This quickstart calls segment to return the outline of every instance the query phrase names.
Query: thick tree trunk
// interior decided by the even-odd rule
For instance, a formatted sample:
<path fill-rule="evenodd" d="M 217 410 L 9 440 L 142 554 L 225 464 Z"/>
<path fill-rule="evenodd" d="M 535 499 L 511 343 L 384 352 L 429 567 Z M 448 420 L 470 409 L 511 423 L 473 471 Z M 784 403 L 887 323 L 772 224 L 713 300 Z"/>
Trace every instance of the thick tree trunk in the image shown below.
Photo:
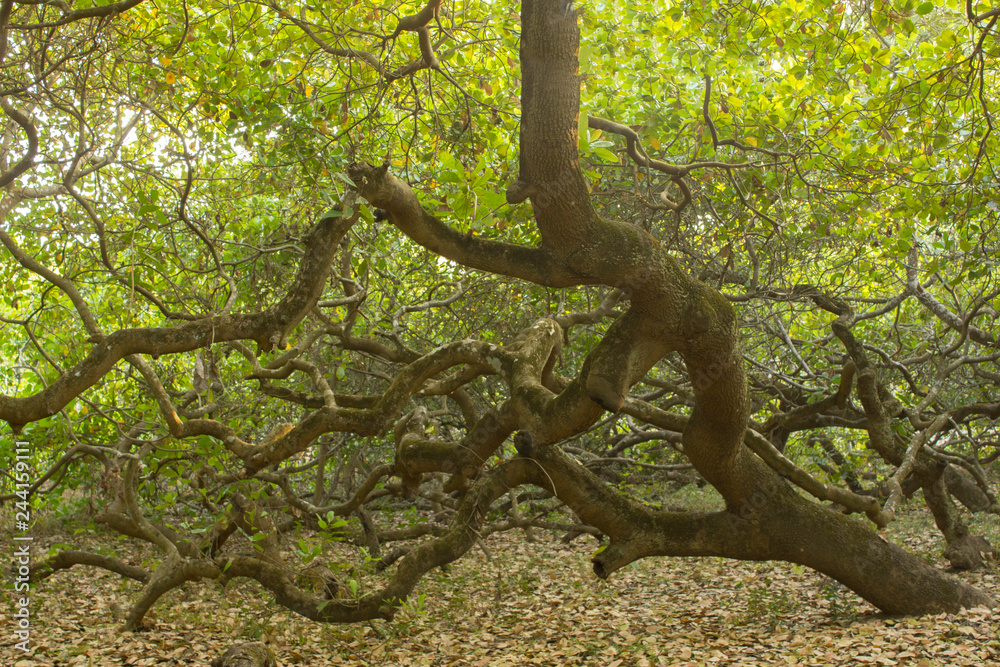
<path fill-rule="evenodd" d="M 944 555 L 956 570 L 976 570 L 983 566 L 985 555 L 997 553 L 989 541 L 972 533 L 969 528 L 962 520 L 948 492 L 945 476 L 941 476 L 933 485 L 928 485 L 923 488 L 925 501 L 933 515 L 937 526 L 944 536 L 947 544 Z"/>
<path fill-rule="evenodd" d="M 889 542 L 853 518 L 823 508 L 805 500 L 789 490 L 791 498 L 784 509 L 777 508 L 768 520 L 772 532 L 778 526 L 782 534 L 775 537 L 773 557 L 806 565 L 826 574 L 847 586 L 884 612 L 895 614 L 928 614 L 957 611 L 962 608 L 977 606 L 995 606 L 996 602 L 980 590 L 942 572 L 920 558 Z"/>
<path fill-rule="evenodd" d="M 604 284 L 621 288 L 632 302 L 627 313 L 617 319 L 587 357 L 578 377 L 560 387 L 543 380 L 543 369 L 562 333 L 554 321 L 541 321 L 521 334 L 513 346 L 485 351 L 490 365 L 511 387 L 502 428 L 492 429 L 474 461 L 435 442 L 415 442 L 403 449 L 396 463 L 412 473 L 446 470 L 474 479 L 480 466 L 514 427 L 528 431 L 515 440 L 522 470 L 532 483 L 553 492 L 587 522 L 611 537 L 608 546 L 594 558 L 594 572 L 603 577 L 642 557 L 708 555 L 757 560 L 779 559 L 807 565 L 835 578 L 887 613 L 924 614 L 995 603 L 989 596 L 937 570 L 852 519 L 805 500 L 743 444 L 749 413 L 748 389 L 734 309 L 723 295 L 687 275 L 676 261 L 647 234 L 633 225 L 603 220 L 594 211 L 578 161 L 579 81 L 577 77 L 579 36 L 576 13 L 565 0 L 523 0 L 521 20 L 522 105 L 520 174 L 506 193 L 509 203 L 531 200 L 542 243 L 534 249 L 458 234 L 422 209 L 410 188 L 387 172 L 388 166 L 353 165 L 348 172 L 367 201 L 387 211 L 390 221 L 420 244 L 464 265 L 552 286 Z M 683 434 L 684 451 L 699 473 L 723 495 L 728 510 L 712 514 L 657 512 L 629 500 L 564 454 L 555 444 L 593 425 L 604 410 L 621 410 L 629 388 L 672 350 L 680 353 L 690 376 L 696 403 Z M 454 531 L 427 546 L 434 558 L 417 549 L 403 560 L 401 568 L 428 568 L 455 558 L 471 544 L 468 534 Z M 872 421 L 879 446 L 892 446 L 892 433 L 881 411 Z M 482 479 L 472 484 L 468 493 L 486 495 Z"/>
<path fill-rule="evenodd" d="M 929 565 L 922 559 L 889 542 L 853 518 L 812 503 L 794 491 L 788 483 L 748 450 L 739 456 L 743 480 L 756 488 L 744 500 L 722 512 L 708 514 L 657 512 L 625 498 L 608 488 L 597 477 L 553 446 L 521 446 L 518 452 L 541 466 L 533 481 L 554 493 L 581 515 L 581 519 L 603 530 L 610 538 L 609 546 L 593 558 L 594 570 L 603 578 L 634 561 L 647 556 L 719 556 L 747 560 L 782 560 L 809 566 L 843 583 L 884 612 L 896 614 L 919 614 L 953 612 L 964 607 L 996 605 L 987 594 Z"/>
<path fill-rule="evenodd" d="M 787 483 L 742 444 L 748 417 L 748 394 L 734 311 L 728 301 L 717 292 L 683 274 L 672 258 L 632 227 L 599 221 L 566 170 L 576 168 L 576 108 L 570 109 L 570 87 L 576 84 L 578 35 L 567 28 L 565 5 L 557 0 L 538 0 L 522 4 L 522 67 L 525 72 L 522 125 L 521 190 L 530 193 L 542 235 L 577 272 L 598 276 L 602 283 L 624 286 L 633 306 L 616 322 L 588 358 L 581 375 L 588 397 L 610 411 L 621 408 L 627 389 L 669 350 L 679 351 L 690 373 L 696 404 L 683 435 L 684 451 L 700 473 L 721 492 L 729 508 L 722 527 L 716 518 L 684 540 L 679 518 L 669 514 L 628 516 L 621 496 L 609 493 L 590 473 L 578 472 L 570 481 L 545 465 L 555 482 L 553 490 L 586 520 L 611 536 L 611 545 L 595 558 L 595 570 L 604 575 L 642 555 L 649 555 L 651 535 L 636 536 L 635 526 L 667 520 L 658 539 L 668 546 L 651 552 L 675 555 L 700 552 L 754 559 L 780 559 L 808 565 L 839 580 L 883 610 L 892 613 L 929 613 L 994 602 L 987 595 L 942 573 L 848 517 L 827 510 L 798 496 Z M 557 82 L 554 101 L 544 98 L 550 81 Z M 553 182 L 563 186 L 553 203 Z M 542 154 L 563 150 L 563 156 Z"/>
<path fill-rule="evenodd" d="M 968 509 L 973 512 L 984 512 L 989 510 L 991 506 L 990 500 L 973 480 L 951 465 L 947 465 L 944 474 L 948 492 Z"/>

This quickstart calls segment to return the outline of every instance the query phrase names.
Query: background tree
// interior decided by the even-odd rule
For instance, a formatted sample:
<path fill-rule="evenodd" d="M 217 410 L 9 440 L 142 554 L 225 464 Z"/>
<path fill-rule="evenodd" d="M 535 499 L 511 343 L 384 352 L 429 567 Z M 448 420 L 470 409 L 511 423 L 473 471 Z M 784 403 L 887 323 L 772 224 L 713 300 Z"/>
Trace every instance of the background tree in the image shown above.
<path fill-rule="evenodd" d="M 991 547 L 961 523 L 952 496 L 976 511 L 999 512 L 989 467 L 996 457 L 997 289 L 992 266 L 997 241 L 992 117 L 997 9 L 952 3 L 592 6 L 533 0 L 520 7 L 474 2 L 386 8 L 366 2 L 273 7 L 262 3 L 43 5 L 6 1 L 0 12 L 5 161 L 0 167 L 5 382 L 0 418 L 38 446 L 36 493 L 91 482 L 101 524 L 158 547 L 163 559 L 150 571 L 106 555 L 65 549 L 38 566 L 39 577 L 76 564 L 98 565 L 145 583 L 125 622 L 134 629 L 160 595 L 190 579 L 249 577 L 289 608 L 318 621 L 343 622 L 390 616 L 426 571 L 459 558 L 485 534 L 515 527 L 571 527 L 517 513 L 495 520 L 489 509 L 513 490 L 512 501 L 554 497 L 609 543 L 592 560 L 599 577 L 646 556 L 707 555 L 792 561 L 825 572 L 889 613 L 924 613 L 994 602 L 987 594 L 943 574 L 863 525 L 889 523 L 903 497 L 922 490 L 957 567 L 976 567 Z M 722 494 L 726 509 L 708 515 L 668 510 L 624 476 L 634 469 L 702 478 Z M 294 532 L 299 525 L 356 538 L 387 570 L 382 579 L 344 578 L 315 557 L 323 550 Z M 410 531 L 386 529 L 370 513 L 391 497 L 434 502 L 438 513 Z M 407 537 L 424 540 L 382 554 L 383 542 Z"/>

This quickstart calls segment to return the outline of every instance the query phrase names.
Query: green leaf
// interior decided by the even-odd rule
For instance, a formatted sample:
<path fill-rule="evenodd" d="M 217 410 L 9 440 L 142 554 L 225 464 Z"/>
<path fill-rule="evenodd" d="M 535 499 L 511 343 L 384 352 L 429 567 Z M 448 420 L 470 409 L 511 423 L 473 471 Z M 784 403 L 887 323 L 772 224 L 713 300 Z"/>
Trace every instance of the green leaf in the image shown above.
<path fill-rule="evenodd" d="M 594 150 L 594 154 L 602 158 L 604 161 L 612 163 L 619 163 L 619 158 L 617 155 L 606 148 L 601 147 Z"/>

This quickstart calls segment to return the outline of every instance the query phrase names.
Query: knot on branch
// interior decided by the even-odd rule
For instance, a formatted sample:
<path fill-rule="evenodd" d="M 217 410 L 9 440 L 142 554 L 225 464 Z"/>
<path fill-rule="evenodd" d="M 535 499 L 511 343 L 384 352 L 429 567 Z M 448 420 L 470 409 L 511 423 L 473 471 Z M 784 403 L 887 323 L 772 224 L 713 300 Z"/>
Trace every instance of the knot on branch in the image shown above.
<path fill-rule="evenodd" d="M 608 579 L 612 573 L 639 559 L 641 555 L 635 550 L 634 545 L 631 541 L 621 542 L 612 541 L 607 547 L 600 550 L 592 559 L 592 565 L 595 575 L 602 580 Z"/>
<path fill-rule="evenodd" d="M 585 386 L 588 397 L 608 412 L 617 413 L 622 409 L 625 399 L 625 394 L 619 378 L 612 379 L 594 372 L 587 377 Z"/>
<path fill-rule="evenodd" d="M 518 179 L 506 189 L 505 195 L 507 203 L 511 205 L 515 205 L 524 202 L 528 197 L 533 196 L 536 192 L 536 188 L 524 180 Z"/>
<path fill-rule="evenodd" d="M 379 167 L 366 162 L 356 162 L 351 164 L 347 168 L 347 173 L 349 177 L 356 185 L 361 193 L 364 194 L 365 190 L 375 188 L 383 182 L 390 166 L 388 162 L 383 162 Z"/>
<path fill-rule="evenodd" d="M 532 458 L 534 454 L 535 439 L 529 431 L 521 430 L 514 435 L 513 442 L 518 455 L 523 458 Z"/>
<path fill-rule="evenodd" d="M 406 489 L 413 491 L 419 487 L 423 475 L 412 473 L 407 465 L 407 450 L 410 445 L 421 440 L 426 426 L 429 420 L 429 413 L 425 407 L 420 406 L 400 418 L 394 428 L 394 439 L 396 443 L 395 469 Z"/>

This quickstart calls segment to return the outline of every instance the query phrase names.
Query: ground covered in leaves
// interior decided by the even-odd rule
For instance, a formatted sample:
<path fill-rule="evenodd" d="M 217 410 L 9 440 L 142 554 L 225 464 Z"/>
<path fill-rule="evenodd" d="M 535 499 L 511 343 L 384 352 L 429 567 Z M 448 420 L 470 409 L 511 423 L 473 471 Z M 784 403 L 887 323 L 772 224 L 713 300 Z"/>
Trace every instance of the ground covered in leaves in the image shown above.
<path fill-rule="evenodd" d="M 528 544 L 522 532 L 496 535 L 460 562 L 426 577 L 415 595 L 393 621 L 354 626 L 319 626 L 280 608 L 253 582 L 201 582 L 167 594 L 152 611 L 150 631 L 122 634 L 118 619 L 135 597 L 139 586 L 105 572 L 77 567 L 50 578 L 31 594 L 33 651 L 27 655 L 14 650 L 11 583 L 6 575 L 0 612 L 0 665 L 15 667 L 50 665 L 206 665 L 235 641 L 264 640 L 272 647 L 281 665 L 337 666 L 404 665 L 452 666 L 589 665 L 640 667 L 659 665 L 985 665 L 1000 664 L 1000 610 L 970 609 L 959 614 L 917 618 L 887 618 L 832 580 L 803 568 L 782 563 L 745 563 L 721 559 L 658 559 L 639 562 L 601 583 L 590 572 L 589 559 L 598 544 L 587 536 L 566 545 L 550 534 Z M 943 567 L 941 542 L 925 515 L 914 511 L 892 526 L 887 535 Z M 960 576 L 1000 598 L 1000 568 L 994 562 L 984 571 Z M 38 552 L 68 537 L 52 528 L 36 540 Z M 994 517 L 973 522 L 994 543 L 999 539 Z M 122 556 L 132 547 L 100 534 L 85 539 L 102 540 Z M 378 583 L 359 572 L 360 588 Z M 135 564 L 153 553 L 132 553 Z"/>

